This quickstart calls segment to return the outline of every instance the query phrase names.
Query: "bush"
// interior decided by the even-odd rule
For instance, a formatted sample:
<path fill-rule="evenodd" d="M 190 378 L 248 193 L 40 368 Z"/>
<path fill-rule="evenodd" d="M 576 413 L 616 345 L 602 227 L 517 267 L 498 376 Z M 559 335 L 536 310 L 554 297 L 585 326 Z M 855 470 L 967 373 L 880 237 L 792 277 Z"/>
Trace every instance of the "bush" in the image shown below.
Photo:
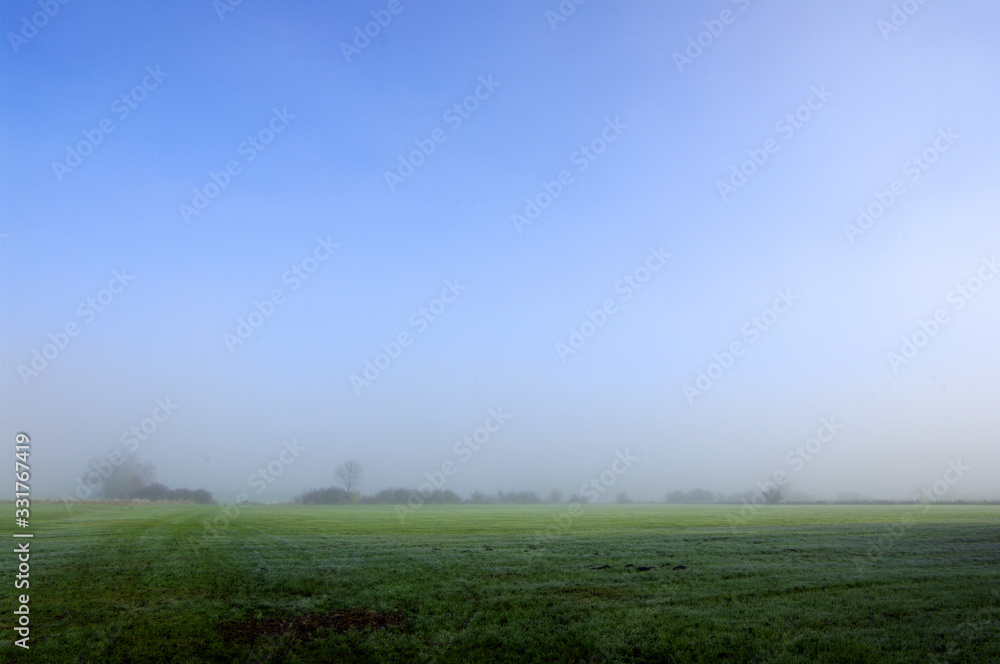
<path fill-rule="evenodd" d="M 363 498 L 362 501 L 365 504 L 386 504 L 390 505 L 407 504 L 412 496 L 416 493 L 415 491 L 399 488 L 397 489 L 385 489 L 380 491 L 374 495 Z"/>
<path fill-rule="evenodd" d="M 192 490 L 183 488 L 171 490 L 161 483 L 154 483 L 132 491 L 129 498 L 153 501 L 167 501 L 184 502 L 200 504 L 209 504 L 213 502 L 211 493 L 204 489 Z"/>
<path fill-rule="evenodd" d="M 543 502 L 534 491 L 509 492 L 504 494 L 501 490 L 498 494 L 498 501 L 502 504 L 538 504 Z"/>
<path fill-rule="evenodd" d="M 497 502 L 496 498 L 481 491 L 478 490 L 473 493 L 471 497 L 470 502 L 474 504 L 494 504 Z"/>
<path fill-rule="evenodd" d="M 666 503 L 690 504 L 695 503 L 712 503 L 717 501 L 713 493 L 703 489 L 694 489 L 686 493 L 684 491 L 676 490 L 669 492 L 666 496 Z"/>
<path fill-rule="evenodd" d="M 423 504 L 456 504 L 461 503 L 461 498 L 451 490 L 436 490 L 432 492 L 421 493 L 415 490 L 398 488 L 399 489 L 385 489 L 372 496 L 362 499 L 363 504 L 382 504 L 399 505 L 410 504 L 411 502 Z"/>
<path fill-rule="evenodd" d="M 436 490 L 427 494 L 420 494 L 425 504 L 457 504 L 461 503 L 461 499 L 457 494 L 450 490 Z"/>
<path fill-rule="evenodd" d="M 331 487 L 324 489 L 316 489 L 308 491 L 295 499 L 295 503 L 311 505 L 350 504 L 352 501 L 352 495 L 347 491 L 338 487 Z"/>
<path fill-rule="evenodd" d="M 195 504 L 212 504 L 216 501 L 213 500 L 211 492 L 204 489 L 198 489 L 193 492 L 193 496 Z"/>

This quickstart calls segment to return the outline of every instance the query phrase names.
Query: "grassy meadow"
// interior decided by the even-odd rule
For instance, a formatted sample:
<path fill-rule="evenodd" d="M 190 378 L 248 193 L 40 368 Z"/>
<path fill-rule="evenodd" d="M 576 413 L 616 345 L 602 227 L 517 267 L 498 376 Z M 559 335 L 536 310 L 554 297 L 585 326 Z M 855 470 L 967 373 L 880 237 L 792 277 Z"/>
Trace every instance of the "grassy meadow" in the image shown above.
<path fill-rule="evenodd" d="M 378 506 L 246 506 L 226 517 L 221 506 L 77 504 L 70 513 L 63 504 L 32 504 L 30 590 L 13 590 L 16 558 L 10 545 L 0 561 L 7 590 L 0 599 L 4 632 L 0 662 L 74 662 L 573 662 L 1000 662 L 1000 506 L 767 506 L 739 518 L 735 506 L 589 505 L 572 514 L 567 506 L 423 506 L 401 519 L 394 508 Z M 13 647 L 14 598 L 30 592 L 31 649 Z M 13 522 L 13 504 L 5 503 L 3 516 Z"/>

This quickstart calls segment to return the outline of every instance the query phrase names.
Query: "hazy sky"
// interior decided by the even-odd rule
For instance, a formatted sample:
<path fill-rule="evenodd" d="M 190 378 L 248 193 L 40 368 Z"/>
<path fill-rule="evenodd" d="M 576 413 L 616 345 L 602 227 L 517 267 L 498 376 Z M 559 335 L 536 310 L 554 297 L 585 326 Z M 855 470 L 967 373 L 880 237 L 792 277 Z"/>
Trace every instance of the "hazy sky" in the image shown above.
<path fill-rule="evenodd" d="M 1000 4 L 993 2 L 533 2 L 145 2 L 17 1 L 1 4 L 0 107 L 0 391 L 3 440 L 30 433 L 34 495 L 58 497 L 110 450 L 135 449 L 169 487 L 207 488 L 223 499 L 248 490 L 256 500 L 285 500 L 307 488 L 332 485 L 335 464 L 354 456 L 367 470 L 361 491 L 418 484 L 450 462 L 442 487 L 459 492 L 559 488 L 568 494 L 602 473 L 635 499 L 660 500 L 669 489 L 747 490 L 778 472 L 787 473 L 786 491 L 905 498 L 946 478 L 949 497 L 996 497 L 1000 467 L 1000 278 L 1000 132 Z M 281 470 L 256 494 L 257 468 Z"/>

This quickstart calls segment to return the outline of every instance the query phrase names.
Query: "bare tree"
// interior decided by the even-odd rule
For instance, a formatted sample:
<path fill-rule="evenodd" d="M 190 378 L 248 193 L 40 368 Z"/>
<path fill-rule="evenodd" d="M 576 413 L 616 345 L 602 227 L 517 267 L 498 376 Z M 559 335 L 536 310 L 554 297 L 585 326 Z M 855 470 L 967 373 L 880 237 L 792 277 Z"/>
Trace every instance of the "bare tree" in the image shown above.
<path fill-rule="evenodd" d="M 363 476 L 363 469 L 360 463 L 353 459 L 349 459 L 338 466 L 335 470 L 335 476 L 340 483 L 348 493 L 354 493 Z"/>

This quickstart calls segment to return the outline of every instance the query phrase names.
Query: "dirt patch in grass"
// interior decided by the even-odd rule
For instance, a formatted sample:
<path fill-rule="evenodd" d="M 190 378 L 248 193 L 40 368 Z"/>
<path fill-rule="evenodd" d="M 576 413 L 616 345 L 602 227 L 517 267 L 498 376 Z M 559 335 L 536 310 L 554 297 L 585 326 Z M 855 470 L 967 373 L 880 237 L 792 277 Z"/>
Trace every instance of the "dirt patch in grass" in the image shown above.
<path fill-rule="evenodd" d="M 316 614 L 310 614 L 288 617 L 274 617 L 259 619 L 249 619 L 238 621 L 228 621 L 218 626 L 226 641 L 240 643 L 252 643 L 261 637 L 276 636 L 286 636 L 298 640 L 309 637 L 314 633 L 322 629 L 329 629 L 338 633 L 345 633 L 352 628 L 361 629 L 380 629 L 401 623 L 401 617 L 394 613 L 352 608 L 347 608 Z"/>

